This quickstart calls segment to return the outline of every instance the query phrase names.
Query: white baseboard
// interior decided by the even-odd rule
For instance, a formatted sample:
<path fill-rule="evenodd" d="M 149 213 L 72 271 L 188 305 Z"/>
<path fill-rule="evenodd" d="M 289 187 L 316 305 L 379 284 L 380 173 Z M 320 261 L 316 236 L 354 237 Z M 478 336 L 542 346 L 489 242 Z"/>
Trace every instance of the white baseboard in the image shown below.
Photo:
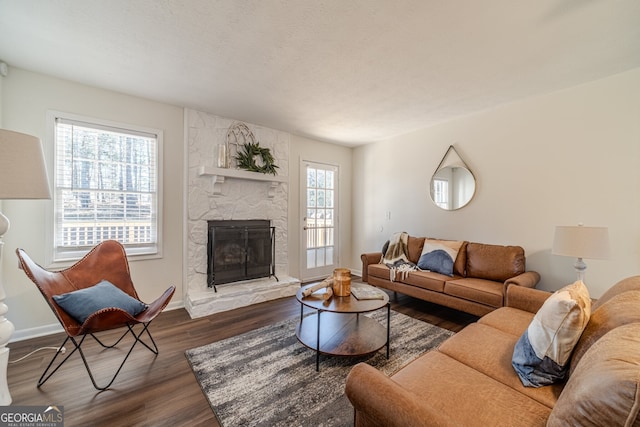
<path fill-rule="evenodd" d="M 32 328 L 17 330 L 13 333 L 9 343 L 16 342 L 39 337 L 50 335 L 57 333 L 65 332 L 60 324 L 56 323 L 48 325 Z M 170 302 L 165 309 L 165 311 L 169 311 L 177 309 L 184 308 L 184 300 L 179 300 Z"/>
<path fill-rule="evenodd" d="M 64 331 L 61 325 L 57 323 L 28 329 L 17 330 L 13 333 L 9 343 L 50 335 Z"/>
<path fill-rule="evenodd" d="M 178 309 L 183 308 L 185 307 L 184 302 L 183 300 L 180 300 L 176 301 L 171 301 L 167 306 L 164 311 L 170 311 Z"/>

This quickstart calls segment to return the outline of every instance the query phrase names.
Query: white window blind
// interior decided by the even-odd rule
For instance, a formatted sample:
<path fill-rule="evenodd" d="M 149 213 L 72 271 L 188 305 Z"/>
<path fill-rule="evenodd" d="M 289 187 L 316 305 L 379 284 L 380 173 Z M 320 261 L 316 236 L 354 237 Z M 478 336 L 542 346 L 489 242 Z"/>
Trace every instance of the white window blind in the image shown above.
<path fill-rule="evenodd" d="M 77 258 L 79 254 L 105 240 L 112 239 L 123 243 L 129 255 L 146 254 L 156 254 L 158 250 L 158 190 L 159 134 L 61 117 L 55 117 L 55 144 L 54 245 L 54 262 Z"/>

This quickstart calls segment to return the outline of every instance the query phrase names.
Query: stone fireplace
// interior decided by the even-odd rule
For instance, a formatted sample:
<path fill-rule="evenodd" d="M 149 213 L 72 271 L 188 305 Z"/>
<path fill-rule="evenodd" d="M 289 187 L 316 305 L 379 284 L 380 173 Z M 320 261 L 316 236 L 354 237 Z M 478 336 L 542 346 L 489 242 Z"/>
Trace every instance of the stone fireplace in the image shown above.
<path fill-rule="evenodd" d="M 228 129 L 235 121 L 206 113 L 187 109 L 185 113 L 186 136 L 188 143 L 187 234 L 187 258 L 186 262 L 185 307 L 192 317 L 198 317 L 287 296 L 294 295 L 300 285 L 300 281 L 289 276 L 288 255 L 288 182 L 290 134 L 284 132 L 248 124 L 261 146 L 269 148 L 279 168 L 276 176 L 240 170 L 234 168 L 220 169 L 216 167 L 217 146 L 225 143 Z M 264 277 L 254 271 L 241 280 L 215 284 L 215 288 L 209 285 L 209 271 L 211 267 L 208 261 L 209 225 L 221 221 L 236 221 L 240 224 L 257 218 L 266 221 L 273 230 L 271 269 Z M 237 247 L 225 256 L 235 257 L 242 254 L 242 250 Z M 262 252 L 267 248 L 255 249 Z"/>

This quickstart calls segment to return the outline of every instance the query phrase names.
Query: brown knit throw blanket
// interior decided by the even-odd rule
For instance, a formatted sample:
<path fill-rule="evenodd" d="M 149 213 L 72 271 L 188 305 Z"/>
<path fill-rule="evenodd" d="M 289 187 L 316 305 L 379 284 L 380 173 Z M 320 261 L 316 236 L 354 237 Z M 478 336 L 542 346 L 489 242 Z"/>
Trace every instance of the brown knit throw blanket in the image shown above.
<path fill-rule="evenodd" d="M 408 260 L 408 233 L 404 232 L 399 232 L 394 234 L 390 240 L 388 248 L 386 252 L 383 256 L 381 262 L 387 266 L 390 270 L 390 280 L 395 281 L 398 276 L 400 280 L 404 279 L 409 272 L 417 270 L 417 266 Z"/>

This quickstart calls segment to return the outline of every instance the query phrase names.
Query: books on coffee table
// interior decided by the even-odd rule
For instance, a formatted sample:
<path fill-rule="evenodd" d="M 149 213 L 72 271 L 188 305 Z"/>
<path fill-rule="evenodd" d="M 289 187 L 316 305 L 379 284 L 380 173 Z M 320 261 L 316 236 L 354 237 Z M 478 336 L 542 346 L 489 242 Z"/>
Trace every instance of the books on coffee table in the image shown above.
<path fill-rule="evenodd" d="M 351 287 L 351 293 L 359 300 L 383 299 L 383 293 L 375 288 L 371 288 Z"/>

